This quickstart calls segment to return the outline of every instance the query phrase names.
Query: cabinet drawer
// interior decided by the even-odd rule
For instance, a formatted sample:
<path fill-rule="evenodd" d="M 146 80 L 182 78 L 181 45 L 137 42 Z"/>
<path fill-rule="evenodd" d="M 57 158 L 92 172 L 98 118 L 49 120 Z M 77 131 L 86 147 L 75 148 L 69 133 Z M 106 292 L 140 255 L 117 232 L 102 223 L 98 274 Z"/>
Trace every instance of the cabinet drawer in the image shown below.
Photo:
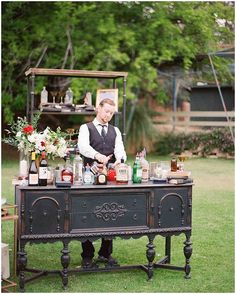
<path fill-rule="evenodd" d="M 71 194 L 71 230 L 81 229 L 102 228 L 138 226 L 147 226 L 147 193 L 137 193 L 127 192 L 123 195 L 116 193 L 109 193 L 96 193 L 96 195 L 81 195 Z"/>

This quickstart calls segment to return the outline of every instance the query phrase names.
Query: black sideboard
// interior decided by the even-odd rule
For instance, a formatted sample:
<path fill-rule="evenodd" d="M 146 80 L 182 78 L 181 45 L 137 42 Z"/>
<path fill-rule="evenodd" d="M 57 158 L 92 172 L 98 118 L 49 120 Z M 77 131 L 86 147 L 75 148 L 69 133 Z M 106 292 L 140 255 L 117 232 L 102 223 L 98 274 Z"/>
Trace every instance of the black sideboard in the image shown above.
<path fill-rule="evenodd" d="M 165 184 L 155 184 L 149 183 L 123 185 L 111 184 L 98 186 L 92 185 L 85 185 L 75 188 L 58 188 L 54 186 L 40 187 L 16 186 L 15 195 L 15 202 L 18 206 L 19 216 L 17 235 L 17 268 L 20 290 L 24 291 L 25 283 L 46 274 L 57 273 L 61 275 L 64 289 L 68 284 L 68 275 L 72 272 L 86 272 L 131 269 L 142 269 L 147 273 L 148 279 L 152 278 L 154 269 L 161 268 L 180 270 L 185 271 L 185 278 L 190 278 L 190 258 L 192 253 L 191 232 L 192 200 L 192 184 L 175 185 Z M 69 269 L 70 259 L 69 243 L 73 240 L 84 241 L 88 240 L 93 241 L 100 238 L 112 239 L 118 236 L 122 238 L 138 238 L 144 236 L 149 237 L 146 251 L 147 265 L 127 265 L 96 267 L 87 269 L 81 268 Z M 56 270 L 38 269 L 31 269 L 27 267 L 27 254 L 24 246 L 29 242 L 34 243 L 56 242 L 60 240 L 63 244 L 61 259 L 62 268 Z M 185 233 L 184 251 L 185 261 L 184 266 L 180 267 L 171 264 L 171 236 L 180 234 Z M 153 242 L 156 235 L 165 236 L 165 256 L 160 260 L 155 262 L 155 246 Z M 26 272 L 32 272 L 35 274 L 29 278 L 26 277 Z"/>

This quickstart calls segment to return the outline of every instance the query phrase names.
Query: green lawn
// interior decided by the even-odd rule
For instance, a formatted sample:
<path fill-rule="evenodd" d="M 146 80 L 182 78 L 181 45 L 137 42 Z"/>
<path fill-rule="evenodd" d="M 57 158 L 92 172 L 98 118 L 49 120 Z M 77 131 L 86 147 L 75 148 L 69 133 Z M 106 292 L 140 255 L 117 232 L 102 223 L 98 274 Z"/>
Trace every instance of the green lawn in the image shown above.
<path fill-rule="evenodd" d="M 193 196 L 193 207 L 192 232 L 193 252 L 191 260 L 191 280 L 184 279 L 184 272 L 159 269 L 155 270 L 152 281 L 147 281 L 145 272 L 136 270 L 105 273 L 82 274 L 70 275 L 68 292 L 234 292 L 234 189 L 234 161 L 223 159 L 190 159 L 185 163 L 186 169 L 191 170 L 194 181 Z M 127 264 L 137 264 L 146 263 L 146 251 L 147 237 L 136 239 L 123 240 L 118 238 L 114 241 L 113 248 L 114 255 L 122 265 Z M 59 268 L 62 244 L 60 242 L 52 244 L 27 245 L 26 249 L 28 254 L 28 267 L 45 267 L 49 269 Z M 12 177 L 17 174 L 17 161 L 2 160 L 2 198 L 6 198 L 11 204 L 14 200 L 14 189 L 11 183 Z M 50 275 L 26 284 L 26 292 L 63 292 L 61 278 L 57 275 Z M 177 265 L 184 266 L 183 244 L 185 237 L 183 234 L 172 238 L 172 262 Z M 79 242 L 74 241 L 70 243 L 71 268 L 81 263 L 81 247 Z M 2 223 L 2 241 L 12 244 L 13 225 L 9 222 Z M 157 236 L 155 240 L 157 259 L 164 254 L 164 238 Z M 98 250 L 100 241 L 95 241 L 95 246 Z"/>

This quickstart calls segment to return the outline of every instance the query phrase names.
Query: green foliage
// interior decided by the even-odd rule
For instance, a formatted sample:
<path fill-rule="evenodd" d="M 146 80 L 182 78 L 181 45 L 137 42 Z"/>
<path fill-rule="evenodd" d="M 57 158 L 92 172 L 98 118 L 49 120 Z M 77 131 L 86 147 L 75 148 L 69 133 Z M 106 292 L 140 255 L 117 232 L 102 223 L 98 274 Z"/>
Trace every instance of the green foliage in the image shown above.
<path fill-rule="evenodd" d="M 125 71 L 129 72 L 127 88 L 127 95 L 128 99 L 155 97 L 162 102 L 167 99 L 157 83 L 157 67 L 167 61 L 172 61 L 176 58 L 182 60 L 184 69 L 189 69 L 197 54 L 215 51 L 217 44 L 234 42 L 234 8 L 232 2 L 171 2 L 137 2 L 133 1 L 125 2 L 82 2 L 60 1 L 48 2 L 46 6 L 44 2 L 16 1 L 2 2 L 2 104 L 4 111 L 4 122 L 11 121 L 14 113 L 25 108 L 27 87 L 24 73 L 28 67 L 66 68 Z M 79 98 L 88 89 L 84 89 L 84 83 L 74 82 L 75 91 Z M 225 19 L 225 26 L 220 26 L 217 19 Z M 36 91 L 39 92 L 43 84 L 42 82 L 37 85 Z M 138 88 L 139 98 L 134 94 Z M 219 64 L 218 68 L 222 69 Z"/>
<path fill-rule="evenodd" d="M 234 156 L 234 143 L 232 139 L 231 134 L 229 130 L 225 128 L 216 128 L 211 131 L 205 132 L 194 132 L 189 134 L 181 133 L 180 134 L 174 133 L 168 133 L 163 135 L 158 138 L 156 145 L 156 152 L 161 155 L 165 155 L 173 153 L 177 155 L 186 150 L 205 156 L 210 155 L 217 150 L 217 152 Z"/>
<path fill-rule="evenodd" d="M 152 113 L 147 107 L 145 103 L 144 102 L 142 103 L 137 104 L 133 107 L 135 107 L 132 118 L 132 124 L 130 124 L 130 128 L 127 131 L 127 152 L 135 154 L 138 150 L 139 151 L 145 147 L 148 151 L 153 149 L 153 144 L 156 140 L 156 130 L 151 117 Z M 128 113 L 130 113 L 131 109 L 128 109 Z"/>

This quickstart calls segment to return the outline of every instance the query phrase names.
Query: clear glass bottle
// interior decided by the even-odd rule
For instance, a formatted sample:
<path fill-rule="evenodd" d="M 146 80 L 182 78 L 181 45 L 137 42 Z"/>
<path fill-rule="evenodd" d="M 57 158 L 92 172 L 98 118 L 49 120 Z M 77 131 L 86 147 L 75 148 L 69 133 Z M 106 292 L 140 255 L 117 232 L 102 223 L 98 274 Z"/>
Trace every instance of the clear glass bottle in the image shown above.
<path fill-rule="evenodd" d="M 83 176 L 83 183 L 86 185 L 90 185 L 94 183 L 94 174 L 91 172 L 89 164 L 87 164 L 85 168 L 85 170 Z"/>
<path fill-rule="evenodd" d="M 129 174 L 128 165 L 124 163 L 124 159 L 122 157 L 121 162 L 121 163 L 117 165 L 116 170 L 116 182 L 122 184 L 127 184 L 129 179 Z"/>
<path fill-rule="evenodd" d="M 138 154 L 137 153 L 136 158 L 133 166 L 133 170 L 132 179 L 133 183 L 141 183 L 142 179 L 142 168 L 140 162 L 140 158 Z"/>
<path fill-rule="evenodd" d="M 72 88 L 68 88 L 68 91 L 67 89 L 64 101 L 65 104 L 71 104 L 72 106 L 73 102 L 73 93 L 71 89 Z"/>
<path fill-rule="evenodd" d="M 72 185 L 73 183 L 73 175 L 72 166 L 70 161 L 70 157 L 68 156 L 66 157 L 66 161 L 65 168 L 62 170 L 61 175 L 61 180 L 67 182 L 71 182 Z"/>
<path fill-rule="evenodd" d="M 82 185 L 83 183 L 83 161 L 79 153 L 77 152 L 74 159 L 73 164 L 73 169 L 74 181 L 74 185 Z"/>
<path fill-rule="evenodd" d="M 48 102 L 48 90 L 47 92 L 46 87 L 43 87 L 43 90 L 41 92 L 41 101 L 40 99 L 41 104 L 47 104 Z"/>
<path fill-rule="evenodd" d="M 26 178 L 28 176 L 29 166 L 29 159 L 28 154 L 26 154 L 24 150 L 20 150 L 20 153 L 19 158 L 20 156 L 19 165 L 19 177 L 22 178 Z"/>
<path fill-rule="evenodd" d="M 145 157 L 143 155 L 140 159 L 140 163 L 142 168 L 142 180 L 140 181 L 144 182 L 148 182 L 149 178 L 149 164 Z"/>

